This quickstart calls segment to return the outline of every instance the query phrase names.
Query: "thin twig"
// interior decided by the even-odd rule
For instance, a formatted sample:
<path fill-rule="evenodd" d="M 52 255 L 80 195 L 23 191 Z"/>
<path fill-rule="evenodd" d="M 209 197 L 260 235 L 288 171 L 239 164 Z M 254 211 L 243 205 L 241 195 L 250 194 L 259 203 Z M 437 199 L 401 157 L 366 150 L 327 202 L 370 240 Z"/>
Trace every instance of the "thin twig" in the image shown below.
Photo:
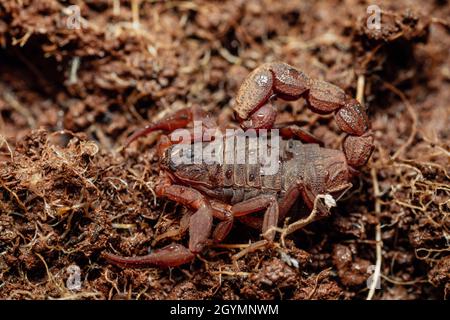
<path fill-rule="evenodd" d="M 412 124 L 412 128 L 409 136 L 406 142 L 399 148 L 397 150 L 392 157 L 394 161 L 399 155 L 403 153 L 406 148 L 412 143 L 417 132 L 418 120 L 418 119 L 417 115 L 413 107 L 403 92 L 391 84 L 383 81 L 383 85 L 389 90 L 398 95 L 405 105 L 408 111 L 409 112 L 413 122 Z"/>
<path fill-rule="evenodd" d="M 250 246 L 251 244 L 252 243 L 242 244 L 221 244 L 219 243 L 212 246 L 215 248 L 233 249 L 244 249 Z"/>
<path fill-rule="evenodd" d="M 265 234 L 275 231 L 281 233 L 281 242 L 283 247 L 285 247 L 285 237 L 292 233 L 297 231 L 303 228 L 307 225 L 314 221 L 318 213 L 319 199 L 329 199 L 330 195 L 326 194 L 327 195 L 320 194 L 315 197 L 313 208 L 309 216 L 303 219 L 298 220 L 291 224 L 283 228 L 273 227 L 266 231 Z M 328 208 L 330 208 L 336 204 L 332 205 L 327 205 Z"/>
<path fill-rule="evenodd" d="M 0 134 L 0 148 L 4 146 L 2 145 L 6 145 L 6 147 L 8 150 L 9 151 L 11 160 L 14 161 L 14 155 L 12 150 L 6 139 L 3 135 Z"/>
<path fill-rule="evenodd" d="M 356 98 L 360 104 L 364 107 L 364 94 L 365 82 L 365 78 L 364 74 L 362 74 L 358 76 L 357 83 L 357 89 Z"/>
<path fill-rule="evenodd" d="M 120 0 L 112 0 L 113 2 L 113 15 L 115 16 L 119 16 L 120 14 Z"/>
<path fill-rule="evenodd" d="M 132 0 L 131 3 L 132 8 L 132 12 L 133 28 L 135 29 L 139 29 L 140 25 L 139 16 L 139 9 L 141 0 Z"/>
<path fill-rule="evenodd" d="M 80 64 L 80 57 L 74 57 L 71 62 L 71 64 L 69 76 L 69 84 L 76 84 L 78 80 L 78 71 Z"/>
<path fill-rule="evenodd" d="M 379 221 L 376 227 L 376 234 L 375 238 L 376 242 L 376 262 L 374 274 L 372 282 L 368 293 L 367 300 L 372 300 L 378 282 L 380 278 L 382 261 L 382 252 L 381 231 L 381 227 Z M 381 211 L 380 193 L 379 186 L 377 178 L 377 174 L 375 168 L 372 168 L 371 171 L 372 178 L 374 191 L 375 203 L 375 211 L 378 218 L 380 217 Z"/>
<path fill-rule="evenodd" d="M 391 283 L 398 285 L 413 285 L 419 283 L 426 283 L 429 281 L 425 279 L 420 279 L 409 281 L 402 281 L 390 278 L 389 277 L 382 274 L 379 276 L 385 280 Z"/>
<path fill-rule="evenodd" d="M 3 97 L 8 104 L 21 115 L 24 116 L 30 128 L 34 129 L 35 127 L 36 129 L 36 121 L 33 115 L 28 108 L 24 107 L 19 101 L 12 91 L 8 90 L 4 90 Z"/>
<path fill-rule="evenodd" d="M 241 258 L 247 254 L 253 252 L 266 246 L 268 242 L 267 240 L 261 240 L 251 244 L 244 249 L 239 252 L 232 257 L 233 260 L 237 260 Z"/>
<path fill-rule="evenodd" d="M 211 274 L 217 275 L 221 275 L 236 276 L 248 277 L 251 273 L 245 272 L 241 272 L 223 271 L 212 271 Z"/>

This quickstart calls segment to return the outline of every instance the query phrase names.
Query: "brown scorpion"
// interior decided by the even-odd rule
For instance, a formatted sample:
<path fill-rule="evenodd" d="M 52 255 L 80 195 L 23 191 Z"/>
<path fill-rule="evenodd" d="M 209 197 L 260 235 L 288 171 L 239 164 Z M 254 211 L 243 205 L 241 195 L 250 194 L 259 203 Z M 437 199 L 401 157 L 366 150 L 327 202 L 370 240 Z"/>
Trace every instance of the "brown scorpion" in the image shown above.
<path fill-rule="evenodd" d="M 230 231 L 236 218 L 252 226 L 261 228 L 265 238 L 271 242 L 274 238 L 274 228 L 286 215 L 299 196 L 311 210 L 318 195 L 329 194 L 338 199 L 351 185 L 350 180 L 360 167 L 366 164 L 373 150 L 373 138 L 366 113 L 361 104 L 338 87 L 325 81 L 311 79 L 304 73 L 285 63 L 265 63 L 249 74 L 238 91 L 234 107 L 236 117 L 242 129 L 252 129 L 259 130 L 277 128 L 279 132 L 279 169 L 274 175 L 261 174 L 261 164 L 185 163 L 175 163 L 173 159 L 175 142 L 166 135 L 162 135 L 157 146 L 157 152 L 160 159 L 161 179 L 155 190 L 156 194 L 188 207 L 196 211 L 189 218 L 189 243 L 188 248 L 180 244 L 172 244 L 144 256 L 132 257 L 123 257 L 108 253 L 103 256 L 111 263 L 126 267 L 141 267 L 153 265 L 169 267 L 188 263 L 210 243 L 223 241 Z M 274 97 L 289 100 L 304 98 L 312 111 L 321 114 L 333 114 L 339 128 L 347 134 L 343 142 L 342 151 L 324 148 L 318 139 L 295 124 L 275 124 L 277 111 L 271 102 Z M 127 145 L 141 136 L 157 130 L 169 133 L 177 129 L 189 127 L 194 121 L 202 121 L 202 130 L 215 127 L 215 121 L 199 108 L 187 108 L 179 111 L 138 131 L 128 139 Z M 236 151 L 234 147 L 221 149 L 224 154 Z M 189 145 L 198 142 L 192 134 Z M 257 212 L 265 212 L 263 217 L 256 216 Z M 321 216 L 327 215 L 323 207 Z M 213 217 L 219 221 L 214 226 Z M 243 148 L 250 148 L 249 142 Z"/>

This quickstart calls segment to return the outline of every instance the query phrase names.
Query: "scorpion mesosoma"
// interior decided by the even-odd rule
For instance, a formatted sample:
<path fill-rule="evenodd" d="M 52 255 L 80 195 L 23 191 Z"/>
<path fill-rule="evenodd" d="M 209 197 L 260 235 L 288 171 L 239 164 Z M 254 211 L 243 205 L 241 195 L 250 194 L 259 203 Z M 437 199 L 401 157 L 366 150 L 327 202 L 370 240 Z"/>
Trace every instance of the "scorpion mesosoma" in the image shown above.
<path fill-rule="evenodd" d="M 274 175 L 261 175 L 259 164 L 175 164 L 171 158 L 171 151 L 175 145 L 167 135 L 161 135 L 156 149 L 160 159 L 161 178 L 155 189 L 157 196 L 167 198 L 195 210 L 189 219 L 189 247 L 173 243 L 144 256 L 132 257 L 123 257 L 109 253 L 103 255 L 111 263 L 125 267 L 142 267 L 154 265 L 168 267 L 188 263 L 210 243 L 223 241 L 230 231 L 235 218 L 251 226 L 261 228 L 263 236 L 271 242 L 276 234 L 273 230 L 286 215 L 298 197 L 302 198 L 307 206 L 312 209 L 317 195 L 330 194 L 338 199 L 351 185 L 350 179 L 368 160 L 373 150 L 373 138 L 366 113 L 358 101 L 348 95 L 340 88 L 328 82 L 310 79 L 306 74 L 285 63 L 266 63 L 250 73 L 239 88 L 233 109 L 242 129 L 265 129 L 278 128 L 280 135 L 280 168 Z M 271 102 L 275 96 L 288 101 L 304 97 L 311 111 L 321 114 L 333 113 L 339 128 L 347 134 L 343 142 L 342 151 L 324 148 L 314 136 L 295 125 L 275 124 L 277 111 Z M 186 108 L 172 114 L 138 131 L 128 139 L 127 145 L 138 138 L 154 131 L 172 132 L 176 129 L 189 127 L 194 121 L 202 121 L 204 128 L 215 128 L 215 121 L 199 108 Z M 318 218 L 328 214 L 322 206 Z M 257 212 L 264 212 L 264 217 L 258 217 Z M 214 226 L 213 217 L 220 221 Z"/>

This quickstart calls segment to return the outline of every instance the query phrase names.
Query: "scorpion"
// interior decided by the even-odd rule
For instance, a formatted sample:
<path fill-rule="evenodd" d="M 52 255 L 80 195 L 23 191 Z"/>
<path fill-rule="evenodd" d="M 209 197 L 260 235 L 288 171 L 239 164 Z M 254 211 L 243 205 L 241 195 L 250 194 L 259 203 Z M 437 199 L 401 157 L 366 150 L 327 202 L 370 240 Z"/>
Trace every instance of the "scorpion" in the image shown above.
<path fill-rule="evenodd" d="M 197 107 L 181 109 L 137 131 L 127 140 L 126 145 L 151 132 L 160 131 L 165 133 L 159 139 L 156 151 L 159 159 L 160 177 L 155 188 L 156 196 L 169 199 L 193 210 L 188 220 L 189 246 L 173 243 L 143 256 L 124 257 L 109 253 L 103 255 L 112 264 L 124 267 L 144 267 L 149 266 L 174 267 L 190 262 L 210 244 L 222 242 L 231 230 L 235 219 L 261 230 L 264 238 L 270 242 L 274 240 L 275 233 L 274 229 L 287 214 L 299 196 L 309 209 L 313 210 L 317 196 L 327 194 L 337 199 L 352 186 L 351 180 L 367 162 L 374 148 L 374 140 L 366 112 L 360 103 L 337 86 L 325 81 L 312 79 L 301 71 L 283 62 L 274 62 L 264 64 L 252 71 L 239 87 L 233 108 L 236 119 L 243 130 L 279 129 L 279 169 L 274 175 L 261 174 L 261 164 L 177 163 L 173 160 L 173 150 L 177 143 L 167 135 L 178 129 L 190 127 L 194 121 L 201 120 L 204 128 L 216 128 L 216 123 L 209 114 Z M 342 143 L 342 150 L 325 148 L 319 139 L 296 124 L 276 124 L 277 110 L 272 101 L 276 97 L 289 101 L 304 97 L 310 110 L 321 115 L 334 113 L 334 118 L 338 126 L 346 135 Z M 326 208 L 319 206 L 317 219 L 328 215 Z M 223 148 L 224 153 L 235 152 L 235 148 Z M 191 137 L 188 145 L 194 145 L 195 137 Z M 264 216 L 258 216 L 258 212 L 264 212 Z M 243 149 L 250 148 L 247 143 Z"/>

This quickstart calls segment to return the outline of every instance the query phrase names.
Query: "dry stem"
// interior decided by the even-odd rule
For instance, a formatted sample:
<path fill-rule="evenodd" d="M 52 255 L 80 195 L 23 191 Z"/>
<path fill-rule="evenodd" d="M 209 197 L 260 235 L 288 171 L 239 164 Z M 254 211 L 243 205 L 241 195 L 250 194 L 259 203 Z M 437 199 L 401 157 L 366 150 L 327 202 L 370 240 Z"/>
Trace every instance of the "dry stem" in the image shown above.
<path fill-rule="evenodd" d="M 371 300 L 375 292 L 376 286 L 381 273 L 382 255 L 381 229 L 379 221 L 376 228 L 376 261 L 375 270 L 372 283 L 371 284 L 367 298 L 367 300 Z M 375 202 L 375 211 L 379 219 L 381 212 L 381 205 L 379 197 L 380 196 L 380 192 L 377 178 L 377 174 L 375 168 L 371 168 L 371 172 L 373 183 Z"/>

